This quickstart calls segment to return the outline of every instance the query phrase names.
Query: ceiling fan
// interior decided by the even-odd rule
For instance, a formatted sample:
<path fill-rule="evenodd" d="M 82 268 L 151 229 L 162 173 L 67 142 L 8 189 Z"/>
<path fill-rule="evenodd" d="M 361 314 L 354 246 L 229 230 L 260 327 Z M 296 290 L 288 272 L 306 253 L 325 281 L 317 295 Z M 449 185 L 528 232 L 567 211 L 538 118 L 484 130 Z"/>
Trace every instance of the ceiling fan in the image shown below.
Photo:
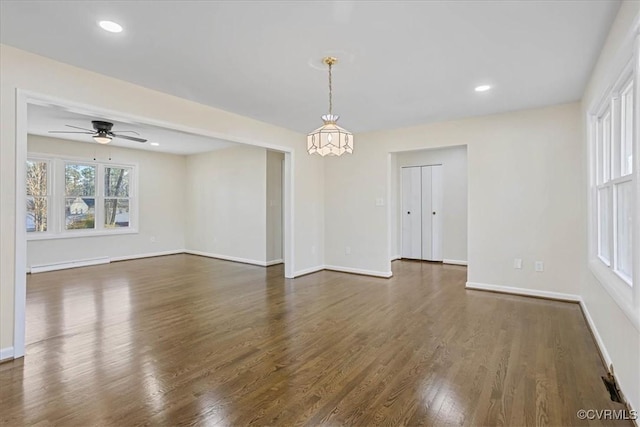
<path fill-rule="evenodd" d="M 124 133 L 133 133 L 139 136 L 139 133 L 134 131 L 122 131 L 114 132 L 112 131 L 113 123 L 102 121 L 92 121 L 93 130 L 70 125 L 64 125 L 68 127 L 83 130 L 81 131 L 49 131 L 49 133 L 64 133 L 87 134 L 91 135 L 95 141 L 101 144 L 107 144 L 114 138 L 118 138 L 130 140 L 143 143 L 148 141 L 145 139 L 121 134 Z"/>

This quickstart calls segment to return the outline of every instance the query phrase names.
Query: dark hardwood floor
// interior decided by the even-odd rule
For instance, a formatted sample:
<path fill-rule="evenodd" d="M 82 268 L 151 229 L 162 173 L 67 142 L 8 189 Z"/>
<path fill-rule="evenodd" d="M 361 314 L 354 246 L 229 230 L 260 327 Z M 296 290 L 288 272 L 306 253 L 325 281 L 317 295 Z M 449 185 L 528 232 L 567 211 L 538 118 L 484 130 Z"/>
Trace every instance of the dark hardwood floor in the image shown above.
<path fill-rule="evenodd" d="M 282 279 L 282 266 L 263 268 L 188 255 L 176 255 L 32 275 L 28 279 L 27 314 L 27 357 L 0 365 L 0 419 L 5 425 L 118 426 L 141 425 L 363 425 L 600 425 L 614 422 L 577 419 L 578 409 L 623 409 L 622 405 L 611 402 L 600 378 L 606 371 L 577 304 L 465 290 L 466 271 L 464 267 L 404 261 L 393 262 L 394 278 L 382 279 L 324 271 L 292 280 Z"/>

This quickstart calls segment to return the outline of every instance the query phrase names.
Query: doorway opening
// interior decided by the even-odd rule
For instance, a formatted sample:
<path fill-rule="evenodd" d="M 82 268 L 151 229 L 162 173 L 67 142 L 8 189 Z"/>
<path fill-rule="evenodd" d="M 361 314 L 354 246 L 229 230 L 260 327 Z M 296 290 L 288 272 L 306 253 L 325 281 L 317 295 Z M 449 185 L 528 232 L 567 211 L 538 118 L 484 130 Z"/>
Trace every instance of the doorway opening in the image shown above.
<path fill-rule="evenodd" d="M 390 235 L 390 245 L 389 252 L 392 261 L 400 258 L 442 262 L 446 264 L 467 265 L 467 149 L 466 145 L 390 153 Z"/>
<path fill-rule="evenodd" d="M 285 278 L 293 277 L 293 204 L 292 177 L 294 154 L 290 148 L 206 130 L 184 126 L 145 117 L 135 116 L 86 104 L 82 104 L 41 94 L 18 90 L 16 108 L 16 176 L 26 176 L 27 170 L 29 122 L 28 117 L 28 107 L 33 106 L 52 108 L 83 116 L 104 118 L 114 123 L 119 122 L 147 128 L 155 127 L 203 138 L 222 140 L 241 146 L 259 148 L 280 153 L 282 169 L 280 186 L 282 195 L 281 200 L 281 258 Z M 25 224 L 28 201 L 26 180 L 17 179 L 16 184 L 16 217 L 15 228 L 16 232 L 15 247 L 14 330 L 13 358 L 23 357 L 25 353 L 26 292 L 27 254 L 27 228 Z M 62 232 L 67 229 L 64 211 L 60 211 L 59 228 Z M 112 155 L 108 152 L 104 161 L 94 168 L 98 171 L 105 169 Z M 156 243 L 154 236 L 147 236 L 147 243 Z M 264 243 L 259 247 L 263 254 L 266 250 Z M 60 163 L 64 168 L 58 170 L 64 170 L 66 163 Z M 137 234 L 136 229 L 129 234 Z M 261 206 L 263 213 L 265 205 Z"/>

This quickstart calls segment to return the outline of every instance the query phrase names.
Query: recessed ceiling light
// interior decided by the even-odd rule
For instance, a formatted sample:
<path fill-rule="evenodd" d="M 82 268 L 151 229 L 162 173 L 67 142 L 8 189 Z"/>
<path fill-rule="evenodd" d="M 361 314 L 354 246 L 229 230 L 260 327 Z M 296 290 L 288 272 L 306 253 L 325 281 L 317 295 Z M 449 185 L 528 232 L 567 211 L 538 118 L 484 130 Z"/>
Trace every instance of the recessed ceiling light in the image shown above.
<path fill-rule="evenodd" d="M 161 145 L 157 142 L 151 142 L 150 145 L 153 146 L 158 146 Z"/>
<path fill-rule="evenodd" d="M 491 89 L 491 86 L 489 85 L 479 85 L 481 86 L 477 86 L 475 89 L 476 92 L 483 92 L 487 91 Z"/>
<path fill-rule="evenodd" d="M 115 33 L 119 33 L 123 31 L 123 27 L 119 24 L 115 22 L 106 20 L 102 20 L 104 21 L 99 21 L 98 24 L 101 28 L 109 32 Z"/>

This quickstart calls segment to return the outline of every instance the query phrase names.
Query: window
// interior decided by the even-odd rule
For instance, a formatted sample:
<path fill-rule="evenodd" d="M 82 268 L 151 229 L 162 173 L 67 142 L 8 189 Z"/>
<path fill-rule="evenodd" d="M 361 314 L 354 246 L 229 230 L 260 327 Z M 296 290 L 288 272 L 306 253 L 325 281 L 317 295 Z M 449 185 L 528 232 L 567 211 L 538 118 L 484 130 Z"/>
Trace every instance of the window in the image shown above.
<path fill-rule="evenodd" d="M 44 155 L 37 156 L 27 160 L 27 218 L 26 223 L 29 239 L 62 238 L 101 234 L 137 233 L 136 226 L 135 165 L 120 165 L 91 161 L 49 158 Z"/>
<path fill-rule="evenodd" d="M 595 143 L 595 151 L 594 204 L 597 234 L 596 238 L 597 256 L 604 265 L 609 268 L 629 286 L 633 285 L 632 263 L 633 205 L 634 172 L 633 167 L 634 88 L 632 74 L 627 72 L 627 77 L 621 80 L 604 100 L 592 125 L 592 139 Z"/>
<path fill-rule="evenodd" d="M 96 166 L 71 163 L 65 163 L 65 227 L 67 230 L 76 229 L 95 229 L 96 174 Z"/>
<path fill-rule="evenodd" d="M 105 182 L 105 196 L 104 203 L 105 219 L 104 224 L 105 228 L 129 227 L 129 179 L 131 172 L 130 168 L 110 167 L 105 167 L 105 172 L 104 176 Z"/>
<path fill-rule="evenodd" d="M 45 160 L 31 159 L 27 161 L 27 175 L 26 179 L 27 197 L 27 205 L 26 226 L 27 232 L 41 233 L 47 231 L 47 224 L 49 204 L 49 163 Z"/>

